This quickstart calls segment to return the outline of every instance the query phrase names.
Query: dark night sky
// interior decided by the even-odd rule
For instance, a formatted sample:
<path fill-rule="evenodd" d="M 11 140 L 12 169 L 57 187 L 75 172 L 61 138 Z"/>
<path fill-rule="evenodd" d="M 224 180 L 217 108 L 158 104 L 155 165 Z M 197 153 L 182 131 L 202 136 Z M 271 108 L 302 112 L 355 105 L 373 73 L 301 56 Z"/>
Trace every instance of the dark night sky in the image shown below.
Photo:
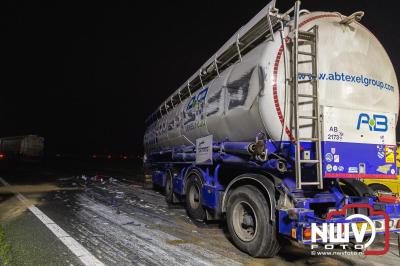
<path fill-rule="evenodd" d="M 174 91 L 210 57 L 232 34 L 269 2 L 260 0 L 238 2 L 234 1 L 116 1 L 87 3 L 66 1 L 62 3 L 54 1 L 48 3 L 33 1 L 2 1 L 0 5 L 0 19 L 2 48 L 0 53 L 1 71 L 0 123 L 0 136 L 35 133 L 45 137 L 49 151 L 83 153 L 97 151 L 124 152 L 133 153 L 141 151 L 145 119 L 170 93 Z M 361 9 L 366 12 L 362 22 L 376 35 L 388 52 L 398 74 L 400 61 L 400 36 L 397 29 L 398 17 L 397 9 L 390 4 L 372 0 L 364 1 L 314 1 L 302 1 L 302 7 L 311 10 L 337 11 L 348 15 Z M 278 0 L 278 8 L 285 11 L 294 1 Z"/>

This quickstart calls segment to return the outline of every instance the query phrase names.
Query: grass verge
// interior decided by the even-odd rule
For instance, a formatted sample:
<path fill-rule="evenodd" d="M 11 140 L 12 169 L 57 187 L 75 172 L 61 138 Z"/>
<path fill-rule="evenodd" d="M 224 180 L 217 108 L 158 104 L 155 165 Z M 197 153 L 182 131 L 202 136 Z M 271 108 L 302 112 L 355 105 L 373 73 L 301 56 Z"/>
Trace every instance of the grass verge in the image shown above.
<path fill-rule="evenodd" d="M 11 250 L 11 246 L 7 243 L 5 239 L 5 235 L 3 227 L 0 224 L 0 265 L 8 266 L 11 265 L 11 253 L 10 255 Z"/>

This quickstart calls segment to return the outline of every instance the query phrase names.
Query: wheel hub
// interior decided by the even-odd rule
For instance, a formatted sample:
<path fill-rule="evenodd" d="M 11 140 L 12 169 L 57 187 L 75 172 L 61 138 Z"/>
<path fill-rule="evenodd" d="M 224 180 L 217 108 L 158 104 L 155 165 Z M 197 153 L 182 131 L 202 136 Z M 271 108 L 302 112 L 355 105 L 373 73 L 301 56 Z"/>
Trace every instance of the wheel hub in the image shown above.
<path fill-rule="evenodd" d="M 247 202 L 241 201 L 234 206 L 233 213 L 233 227 L 236 234 L 241 240 L 246 242 L 250 241 L 254 239 L 257 233 L 257 217 L 255 212 L 251 205 Z"/>
<path fill-rule="evenodd" d="M 189 193 L 189 199 L 190 205 L 192 209 L 197 209 L 199 207 L 200 203 L 200 190 L 196 183 L 195 185 L 191 186 Z"/>

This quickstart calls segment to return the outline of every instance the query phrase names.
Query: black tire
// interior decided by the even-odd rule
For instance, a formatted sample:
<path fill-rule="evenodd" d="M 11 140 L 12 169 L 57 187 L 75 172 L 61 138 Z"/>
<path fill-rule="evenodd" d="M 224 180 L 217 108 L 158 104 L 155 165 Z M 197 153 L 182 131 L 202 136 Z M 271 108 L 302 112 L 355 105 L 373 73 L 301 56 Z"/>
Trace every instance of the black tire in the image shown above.
<path fill-rule="evenodd" d="M 166 175 L 166 179 L 164 191 L 166 200 L 169 203 L 173 203 L 173 196 L 174 198 L 173 192 L 172 177 L 170 173 L 168 172 Z"/>
<path fill-rule="evenodd" d="M 369 197 L 373 195 L 374 195 L 374 191 L 364 183 L 358 180 L 354 179 L 343 179 L 341 180 L 340 181 L 340 186 L 344 194 L 348 196 L 365 197 Z M 360 214 L 368 215 L 368 210 L 362 209 L 357 208 L 356 210 L 355 208 L 355 213 Z"/>
<path fill-rule="evenodd" d="M 341 185 L 340 183 L 341 188 L 345 195 L 352 196 L 364 197 L 365 196 L 372 196 L 375 192 L 364 183 L 358 180 L 352 179 L 343 179 L 341 180 L 340 181 Z"/>
<path fill-rule="evenodd" d="M 238 248 L 254 257 L 274 257 L 280 249 L 280 245 L 278 239 L 275 225 L 271 222 L 269 205 L 263 194 L 256 187 L 249 185 L 236 188 L 230 195 L 227 202 L 227 223 L 230 234 L 234 243 Z"/>
<path fill-rule="evenodd" d="M 377 192 L 377 191 L 388 192 L 392 192 L 388 187 L 382 184 L 379 184 L 375 183 L 368 186 L 374 191 Z"/>
<path fill-rule="evenodd" d="M 194 174 L 193 174 L 187 179 L 186 192 L 185 190 L 186 202 L 186 209 L 188 213 L 189 216 L 193 219 L 197 221 L 204 221 L 206 217 L 206 213 L 204 208 L 202 204 L 202 192 L 201 194 L 202 187 L 202 183 L 201 179 L 198 175 Z"/>

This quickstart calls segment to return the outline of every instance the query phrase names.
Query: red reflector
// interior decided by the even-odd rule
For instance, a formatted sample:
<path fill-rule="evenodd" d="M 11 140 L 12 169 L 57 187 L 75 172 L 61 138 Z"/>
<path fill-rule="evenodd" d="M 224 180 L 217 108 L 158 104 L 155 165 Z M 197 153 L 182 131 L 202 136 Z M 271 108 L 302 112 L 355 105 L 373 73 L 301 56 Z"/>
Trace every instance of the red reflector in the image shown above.
<path fill-rule="evenodd" d="M 382 194 L 378 196 L 378 200 L 379 202 L 390 203 L 400 203 L 400 198 L 390 195 L 384 195 Z"/>

